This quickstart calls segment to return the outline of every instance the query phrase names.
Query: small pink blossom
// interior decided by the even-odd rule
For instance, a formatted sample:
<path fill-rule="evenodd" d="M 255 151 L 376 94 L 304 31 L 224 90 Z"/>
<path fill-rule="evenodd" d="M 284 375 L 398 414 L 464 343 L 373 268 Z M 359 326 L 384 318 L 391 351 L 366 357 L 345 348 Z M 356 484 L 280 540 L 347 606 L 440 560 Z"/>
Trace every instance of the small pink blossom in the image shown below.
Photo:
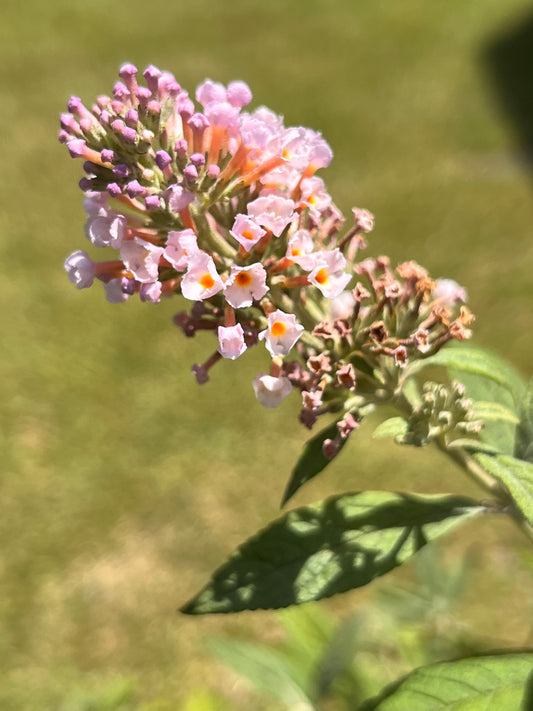
<path fill-rule="evenodd" d="M 207 79 L 196 88 L 196 100 L 205 107 L 214 102 L 226 102 L 226 88 L 220 83 Z"/>
<path fill-rule="evenodd" d="M 324 250 L 313 255 L 315 258 L 315 265 L 309 276 L 309 282 L 318 288 L 325 297 L 329 298 L 334 298 L 340 295 L 353 276 L 344 271 L 346 264 L 346 260 L 338 248 L 331 251 Z"/>
<path fill-rule="evenodd" d="M 225 284 L 224 291 L 224 295 L 228 303 L 235 308 L 240 308 L 251 306 L 254 300 L 260 300 L 269 290 L 266 284 L 266 272 L 263 266 L 259 262 L 245 267 L 240 267 L 232 264 L 230 274 Z"/>
<path fill-rule="evenodd" d="M 308 272 L 314 268 L 315 261 L 312 255 L 314 244 L 313 238 L 308 230 L 302 229 L 295 232 L 293 236 L 289 239 L 286 257 L 297 264 Z"/>
<path fill-rule="evenodd" d="M 325 190 L 324 181 L 317 176 L 301 180 L 301 202 L 304 206 L 308 207 L 312 214 L 319 218 L 321 213 L 327 209 L 331 205 L 332 199 L 328 192 Z"/>
<path fill-rule="evenodd" d="M 188 268 L 181 285 L 182 293 L 185 298 L 195 301 L 200 301 L 209 298 L 223 289 L 224 284 L 219 274 L 217 273 L 214 261 L 206 252 L 198 251 L 191 256 L 188 261 Z"/>
<path fill-rule="evenodd" d="M 244 333 L 241 324 L 235 324 L 237 325 L 228 327 L 220 326 L 218 327 L 219 353 L 225 358 L 233 360 L 243 354 L 247 347 L 244 338 Z"/>
<path fill-rule="evenodd" d="M 191 202 L 193 202 L 195 197 L 194 194 L 188 191 L 181 185 L 173 185 L 165 191 L 164 195 L 167 201 L 169 207 L 172 212 L 177 213 L 187 208 Z"/>
<path fill-rule="evenodd" d="M 159 303 L 162 291 L 162 283 L 159 281 L 153 281 L 155 282 L 141 284 L 139 291 L 139 295 L 141 302 L 146 302 Z"/>
<path fill-rule="evenodd" d="M 342 291 L 339 295 L 333 298 L 330 307 L 330 318 L 332 321 L 338 319 L 349 319 L 353 313 L 356 301 L 352 291 Z"/>
<path fill-rule="evenodd" d="M 95 212 L 91 204 L 91 212 L 85 225 L 85 233 L 90 242 L 97 247 L 110 247 L 119 249 L 126 233 L 127 221 L 125 216 L 111 209 L 102 206 Z"/>
<path fill-rule="evenodd" d="M 89 191 L 84 194 L 83 207 L 88 216 L 94 217 L 98 216 L 100 209 L 109 210 L 108 197 L 105 192 Z"/>
<path fill-rule="evenodd" d="M 167 240 L 163 255 L 166 260 L 173 266 L 176 271 L 186 271 L 188 259 L 200 250 L 197 245 L 197 237 L 191 228 L 179 231 L 172 231 L 168 233 Z"/>
<path fill-rule="evenodd" d="M 330 163 L 333 157 L 333 153 L 329 145 L 320 133 L 309 129 L 305 129 L 306 133 L 306 140 L 310 146 L 310 166 L 316 170 L 327 167 Z"/>
<path fill-rule="evenodd" d="M 280 117 L 264 107 L 263 107 L 250 114 L 245 113 L 240 116 L 239 126 L 243 143 L 250 151 L 251 158 L 255 159 L 260 156 L 264 159 L 279 153 L 279 147 L 276 143 L 280 133 L 283 129 L 283 125 Z"/>
<path fill-rule="evenodd" d="M 243 247 L 247 252 L 266 234 L 266 231 L 259 226 L 253 219 L 243 214 L 237 214 L 232 228 L 230 233 Z"/>
<path fill-rule="evenodd" d="M 458 302 L 466 303 L 468 300 L 468 295 L 466 289 L 458 284 L 457 282 L 451 279 L 441 278 L 435 280 L 437 285 L 433 293 L 433 297 L 446 305 L 453 306 Z"/>
<path fill-rule="evenodd" d="M 129 294 L 123 290 L 123 280 L 120 278 L 114 278 L 105 283 L 104 282 L 104 286 L 106 294 L 106 298 L 109 303 L 121 303 L 128 300 Z"/>
<path fill-rule="evenodd" d="M 248 215 L 253 218 L 255 222 L 271 231 L 275 236 L 279 237 L 283 231 L 294 218 L 294 211 L 295 205 L 293 200 L 274 195 L 268 195 L 270 196 L 260 197 L 248 204 L 247 209 Z"/>
<path fill-rule="evenodd" d="M 164 249 L 136 237 L 132 240 L 128 240 L 123 242 L 120 249 L 121 258 L 127 270 L 134 276 L 136 280 L 142 283 L 150 283 L 158 280 L 158 268 L 160 259 L 163 255 Z"/>
<path fill-rule="evenodd" d="M 296 322 L 296 318 L 294 314 L 288 314 L 278 309 L 268 315 L 268 328 L 258 334 L 260 340 L 265 340 L 265 345 L 267 349 L 273 357 L 280 355 L 283 356 L 287 355 L 300 337 L 304 327 Z"/>
<path fill-rule="evenodd" d="M 69 279 L 78 289 L 87 288 L 91 286 L 94 280 L 95 274 L 95 267 L 94 263 L 86 252 L 82 250 L 77 250 L 68 256 L 64 263 L 64 267 L 67 273 Z"/>
<path fill-rule="evenodd" d="M 253 386 L 257 399 L 265 408 L 270 409 L 279 406 L 284 399 L 290 394 L 292 387 L 289 379 L 283 376 L 277 377 L 271 376 L 265 373 L 261 373 L 256 376 L 253 381 Z"/>
<path fill-rule="evenodd" d="M 249 104 L 252 98 L 252 93 L 248 85 L 242 81 L 234 81 L 229 84 L 226 91 L 226 99 L 233 107 L 241 108 Z"/>

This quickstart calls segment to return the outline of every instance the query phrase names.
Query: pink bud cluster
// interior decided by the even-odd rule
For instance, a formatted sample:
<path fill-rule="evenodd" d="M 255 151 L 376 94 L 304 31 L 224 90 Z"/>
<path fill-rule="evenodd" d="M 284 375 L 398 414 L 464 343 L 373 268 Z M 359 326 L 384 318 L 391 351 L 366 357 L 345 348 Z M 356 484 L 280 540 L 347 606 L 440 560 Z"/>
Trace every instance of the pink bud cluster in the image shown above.
<path fill-rule="evenodd" d="M 83 158 L 86 175 L 79 183 L 85 193 L 86 235 L 93 246 L 116 251 L 111 261 L 95 261 L 83 250 L 74 251 L 64 262 L 69 279 L 79 288 L 91 287 L 95 279 L 103 283 L 109 302 L 119 303 L 138 293 L 140 300 L 156 303 L 164 296 L 179 294 L 193 303 L 190 311 L 176 314 L 175 321 L 189 337 L 199 330 L 212 330 L 218 339 L 216 351 L 201 365 L 192 366 L 199 383 L 207 381 L 210 368 L 221 358 L 236 360 L 251 346 L 262 342 L 272 361 L 269 370 L 253 379 L 254 392 L 265 407 L 276 407 L 297 384 L 303 396 L 302 420 L 310 427 L 319 413 L 337 408 L 339 399 L 348 402 L 356 390 L 369 398 L 379 388 L 363 380 L 385 362 L 400 370 L 411 357 L 433 352 L 448 339 L 467 337 L 468 316 L 454 318 L 443 297 L 430 299 L 436 285 L 419 266 L 402 265 L 395 276 L 385 259 L 355 263 L 358 248 L 365 246 L 362 234 L 373 230 L 373 217 L 368 211 L 354 208 L 352 225 L 342 233 L 344 219 L 315 171 L 329 165 L 333 152 L 320 134 L 304 127 L 285 127 L 281 118 L 266 108 L 244 111 L 253 96 L 245 83 L 236 81 L 227 86 L 207 80 L 196 89 L 196 104 L 170 73 L 149 66 L 143 73 L 144 85 L 134 65 L 124 64 L 111 96 L 100 96 L 89 109 L 78 97 L 72 97 L 61 119 L 60 141 L 66 144 L 71 156 Z M 356 421 L 349 411 L 339 423 L 339 442 L 355 429 Z M 364 277 L 352 292 L 346 290 L 355 273 Z M 297 352 L 301 360 L 287 360 Z"/>

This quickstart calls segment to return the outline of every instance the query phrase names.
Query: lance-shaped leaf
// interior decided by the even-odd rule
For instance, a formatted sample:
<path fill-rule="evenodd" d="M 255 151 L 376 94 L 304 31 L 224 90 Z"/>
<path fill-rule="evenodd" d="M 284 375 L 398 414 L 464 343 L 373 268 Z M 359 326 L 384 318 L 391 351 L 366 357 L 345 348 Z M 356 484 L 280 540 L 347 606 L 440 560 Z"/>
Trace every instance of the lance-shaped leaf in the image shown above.
<path fill-rule="evenodd" d="M 533 463 L 521 460 L 505 455 L 492 456 L 483 453 L 479 453 L 473 456 L 484 470 L 504 484 L 515 502 L 528 521 L 533 525 Z"/>
<path fill-rule="evenodd" d="M 491 708 L 495 711 L 527 711 L 533 707 L 529 704 L 533 701 L 532 688 L 533 653 L 527 652 L 482 656 L 437 664 L 417 669 L 405 678 L 388 689 L 378 698 L 364 704 L 360 711 L 487 711 Z"/>
<path fill-rule="evenodd" d="M 519 412 L 521 421 L 516 433 L 516 441 L 515 454 L 518 458 L 533 462 L 533 378 L 529 384 L 520 404 Z"/>
<path fill-rule="evenodd" d="M 373 439 L 384 438 L 402 436 L 406 434 L 408 430 L 409 424 L 403 417 L 392 417 L 380 423 L 374 431 L 372 435 Z"/>
<path fill-rule="evenodd" d="M 222 663 L 233 668 L 237 673 L 246 678 L 261 692 L 271 695 L 282 703 L 288 708 L 310 708 L 310 701 L 303 684 L 299 681 L 297 672 L 293 667 L 290 659 L 282 651 L 246 641 L 218 636 L 207 639 L 207 645 L 212 654 L 218 657 Z"/>
<path fill-rule="evenodd" d="M 484 401 L 479 400 L 473 403 L 473 411 L 475 419 L 481 419 L 487 422 L 505 422 L 513 424 L 518 424 L 520 420 L 516 413 L 509 408 L 498 402 Z"/>
<path fill-rule="evenodd" d="M 323 454 L 323 445 L 325 440 L 330 439 L 335 439 L 339 432 L 336 421 L 322 430 L 308 441 L 305 445 L 292 473 L 282 498 L 281 506 L 283 507 L 298 490 L 299 488 L 319 474 L 331 461 Z M 339 452 L 343 447 L 347 440 L 341 440 Z"/>
<path fill-rule="evenodd" d="M 476 501 L 459 496 L 423 496 L 375 491 L 342 495 L 291 511 L 245 542 L 214 575 L 210 583 L 181 610 L 187 614 L 226 613 L 245 610 L 278 608 L 324 598 L 364 585 L 400 565 L 431 540 L 486 509 Z"/>
<path fill-rule="evenodd" d="M 516 404 L 520 402 L 526 385 L 522 377 L 508 362 L 497 355 L 483 349 L 470 346 L 445 347 L 434 355 L 416 362 L 409 368 L 408 375 L 410 376 L 428 366 L 441 366 L 454 371 L 459 371 L 479 376 L 492 381 L 505 388 L 511 393 Z"/>

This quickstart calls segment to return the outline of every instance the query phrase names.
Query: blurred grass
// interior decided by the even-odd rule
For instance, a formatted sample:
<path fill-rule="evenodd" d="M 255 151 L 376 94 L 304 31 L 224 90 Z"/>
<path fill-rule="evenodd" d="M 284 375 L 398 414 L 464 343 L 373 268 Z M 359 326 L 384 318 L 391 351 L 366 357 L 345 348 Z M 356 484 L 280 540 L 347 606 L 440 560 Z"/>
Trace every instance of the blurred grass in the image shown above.
<path fill-rule="evenodd" d="M 267 361 L 263 353 L 250 353 L 237 364 L 221 363 L 207 386 L 198 388 L 188 370 L 213 348 L 207 337 L 187 341 L 169 324 L 177 303 L 107 305 L 99 288 L 77 293 L 61 269 L 66 254 L 84 246 L 79 164 L 56 141 L 58 117 L 71 93 L 88 100 L 111 89 L 120 63 L 153 64 L 171 70 L 190 92 L 206 76 L 225 82 L 240 77 L 252 86 L 255 106 L 263 103 L 285 116 L 287 125 L 302 124 L 321 130 L 334 148 L 335 160 L 324 176 L 340 207 L 366 206 L 377 215 L 377 228 L 369 243 L 371 253 L 388 253 L 394 261 L 417 259 L 436 276 L 451 276 L 467 286 L 477 318 L 476 341 L 511 358 L 526 373 L 531 371 L 531 290 L 533 203 L 531 176 L 515 154 L 512 130 L 480 59 L 484 45 L 531 9 L 526 0 L 451 3 L 447 0 L 271 1 L 127 2 L 63 0 L 17 2 L 5 0 L 0 7 L 0 97 L 2 170 L 0 174 L 0 256 L 3 264 L 0 438 L 2 465 L 0 535 L 0 708 L 5 711 L 82 709 L 76 700 L 80 688 L 105 688 L 116 679 L 134 679 L 140 700 L 180 705 L 193 689 L 209 685 L 247 707 L 247 694 L 203 655 L 202 636 L 217 631 L 270 635 L 274 619 L 269 613 L 210 619 L 183 619 L 174 611 L 240 541 L 274 517 L 288 472 L 307 434 L 295 424 L 296 398 L 279 411 L 266 412 L 256 404 L 249 382 Z M 447 543 L 458 554 L 481 541 L 478 580 L 463 614 L 475 626 L 491 618 L 491 638 L 502 644 L 525 644 L 523 591 L 515 586 L 521 570 L 509 545 L 523 542 L 503 521 L 473 525 Z M 329 471 L 300 494 L 299 503 L 345 489 L 394 487 L 423 491 L 466 491 L 466 484 L 448 464 L 425 451 L 414 452 L 366 442 L 364 430 Z M 355 592 L 329 604 L 335 610 L 357 605 L 369 592 Z"/>

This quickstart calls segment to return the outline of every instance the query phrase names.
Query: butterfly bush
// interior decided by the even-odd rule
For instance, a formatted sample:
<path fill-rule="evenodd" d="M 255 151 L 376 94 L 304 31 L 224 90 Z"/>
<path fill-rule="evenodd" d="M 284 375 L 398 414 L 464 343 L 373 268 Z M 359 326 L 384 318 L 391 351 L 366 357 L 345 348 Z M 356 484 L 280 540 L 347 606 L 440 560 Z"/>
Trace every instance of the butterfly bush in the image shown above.
<path fill-rule="evenodd" d="M 61 120 L 60 138 L 72 157 L 83 159 L 85 174 L 79 184 L 85 194 L 86 238 L 95 246 L 115 251 L 109 261 L 93 261 L 84 250 L 76 250 L 64 261 L 68 277 L 81 290 L 100 280 L 111 303 L 120 303 L 136 295 L 144 302 L 158 303 L 164 296 L 183 295 L 191 307 L 176 314 L 174 321 L 188 337 L 203 329 L 214 332 L 214 352 L 191 368 L 199 383 L 207 382 L 211 368 L 222 358 L 237 360 L 252 346 L 265 347 L 265 370 L 252 380 L 257 400 L 267 408 L 276 407 L 295 389 L 302 398 L 301 422 L 310 429 L 322 413 L 337 412 L 337 436 L 324 442 L 325 455 L 332 458 L 368 410 L 398 394 L 406 367 L 412 361 L 435 354 L 447 341 L 468 339 L 473 317 L 464 304 L 467 293 L 452 280 L 432 280 L 425 269 L 411 260 L 392 268 L 387 257 L 357 260 L 375 223 L 371 212 L 355 207 L 347 223 L 316 172 L 330 165 L 333 152 L 320 133 L 304 127 L 285 127 L 282 118 L 263 106 L 247 112 L 253 94 L 245 83 L 236 80 L 227 86 L 208 80 L 197 88 L 194 101 L 169 73 L 150 66 L 143 72 L 143 85 L 134 65 L 124 64 L 110 96 L 100 95 L 90 109 L 77 97 L 71 97 Z"/>

